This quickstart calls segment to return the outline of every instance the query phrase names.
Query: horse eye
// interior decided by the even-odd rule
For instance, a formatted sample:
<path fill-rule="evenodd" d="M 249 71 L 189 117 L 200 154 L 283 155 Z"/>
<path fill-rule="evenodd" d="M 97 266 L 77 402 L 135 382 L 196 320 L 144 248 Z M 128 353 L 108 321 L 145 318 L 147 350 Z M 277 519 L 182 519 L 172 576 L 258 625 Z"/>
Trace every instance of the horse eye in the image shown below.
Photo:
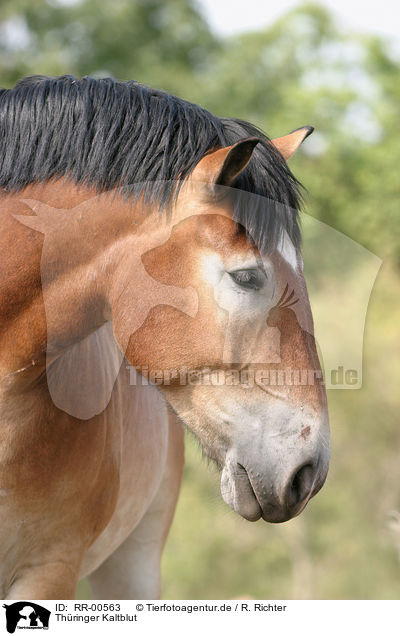
<path fill-rule="evenodd" d="M 229 274 L 236 284 L 245 289 L 258 290 L 262 288 L 264 280 L 262 275 L 258 270 L 250 269 L 244 270 L 237 270 L 233 272 L 229 272 Z"/>

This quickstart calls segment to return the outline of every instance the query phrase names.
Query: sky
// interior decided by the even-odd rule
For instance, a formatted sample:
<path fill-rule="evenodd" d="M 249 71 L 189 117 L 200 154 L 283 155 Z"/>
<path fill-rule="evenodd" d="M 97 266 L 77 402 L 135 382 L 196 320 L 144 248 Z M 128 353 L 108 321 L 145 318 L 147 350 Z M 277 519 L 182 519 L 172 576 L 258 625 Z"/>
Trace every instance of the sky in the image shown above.
<path fill-rule="evenodd" d="M 287 11 L 299 4 L 299 0 L 197 0 L 197 4 L 201 7 L 209 22 L 215 31 L 222 35 L 229 35 L 243 31 L 247 31 L 259 29 L 270 24 Z M 346 29 L 357 31 L 374 33 L 392 38 L 396 43 L 400 42 L 400 4 L 398 0 L 320 0 L 319 4 L 332 8 Z"/>

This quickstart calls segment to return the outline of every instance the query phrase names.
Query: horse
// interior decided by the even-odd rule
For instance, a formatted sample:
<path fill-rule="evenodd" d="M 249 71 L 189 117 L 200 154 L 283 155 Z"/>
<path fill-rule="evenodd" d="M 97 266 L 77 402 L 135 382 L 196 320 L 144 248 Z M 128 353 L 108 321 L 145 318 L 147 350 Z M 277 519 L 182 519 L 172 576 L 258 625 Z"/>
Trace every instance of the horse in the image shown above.
<path fill-rule="evenodd" d="M 160 559 L 178 499 L 184 461 L 183 427 L 193 432 L 206 454 L 221 470 L 221 497 L 237 513 L 249 521 L 285 522 L 300 513 L 325 482 L 329 461 L 329 427 L 326 395 L 313 334 L 313 323 L 301 259 L 299 219 L 301 187 L 286 162 L 313 129 L 307 126 L 272 140 L 252 124 L 238 119 L 217 117 L 197 105 L 138 83 L 106 79 L 32 76 L 0 92 L 0 425 L 0 594 L 7 599 L 74 599 L 78 580 L 87 576 L 95 599 L 159 598 L 160 592 Z"/>

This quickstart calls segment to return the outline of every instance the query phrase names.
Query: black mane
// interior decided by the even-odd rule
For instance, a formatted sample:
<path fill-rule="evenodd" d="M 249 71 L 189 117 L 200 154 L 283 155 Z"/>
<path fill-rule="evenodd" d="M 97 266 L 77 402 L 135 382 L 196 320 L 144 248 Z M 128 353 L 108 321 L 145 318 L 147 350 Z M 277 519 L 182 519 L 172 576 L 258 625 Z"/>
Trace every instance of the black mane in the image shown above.
<path fill-rule="evenodd" d="M 235 204 L 235 219 L 244 224 L 262 250 L 276 244 L 284 228 L 297 248 L 300 243 L 298 212 L 300 201 L 300 185 L 266 136 L 254 126 L 238 119 L 216 117 L 199 106 L 133 81 L 125 82 L 87 77 L 79 80 L 70 75 L 56 78 L 34 76 L 23 79 L 12 89 L 0 90 L 0 186 L 10 191 L 17 191 L 29 184 L 67 175 L 76 183 L 92 186 L 101 191 L 118 187 L 135 197 L 144 192 L 148 199 L 165 209 L 174 194 L 174 181 L 187 177 L 205 152 L 216 146 L 228 146 L 245 137 L 256 136 L 263 140 L 256 147 L 249 165 L 234 185 L 239 190 L 257 194 L 284 205 L 266 205 L 265 198 L 261 204 L 244 205 L 239 192 Z"/>

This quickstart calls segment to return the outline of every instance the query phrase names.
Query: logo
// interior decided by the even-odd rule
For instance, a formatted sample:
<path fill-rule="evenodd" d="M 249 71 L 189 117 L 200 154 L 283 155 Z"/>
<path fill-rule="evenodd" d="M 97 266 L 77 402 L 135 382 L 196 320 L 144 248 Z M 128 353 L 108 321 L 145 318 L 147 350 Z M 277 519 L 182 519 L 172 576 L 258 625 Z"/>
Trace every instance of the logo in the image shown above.
<path fill-rule="evenodd" d="M 6 623 L 7 631 L 12 634 L 17 629 L 48 629 L 49 621 L 51 612 L 47 609 L 35 603 L 28 601 L 21 601 L 8 605 L 4 604 L 3 606 L 6 611 Z"/>

